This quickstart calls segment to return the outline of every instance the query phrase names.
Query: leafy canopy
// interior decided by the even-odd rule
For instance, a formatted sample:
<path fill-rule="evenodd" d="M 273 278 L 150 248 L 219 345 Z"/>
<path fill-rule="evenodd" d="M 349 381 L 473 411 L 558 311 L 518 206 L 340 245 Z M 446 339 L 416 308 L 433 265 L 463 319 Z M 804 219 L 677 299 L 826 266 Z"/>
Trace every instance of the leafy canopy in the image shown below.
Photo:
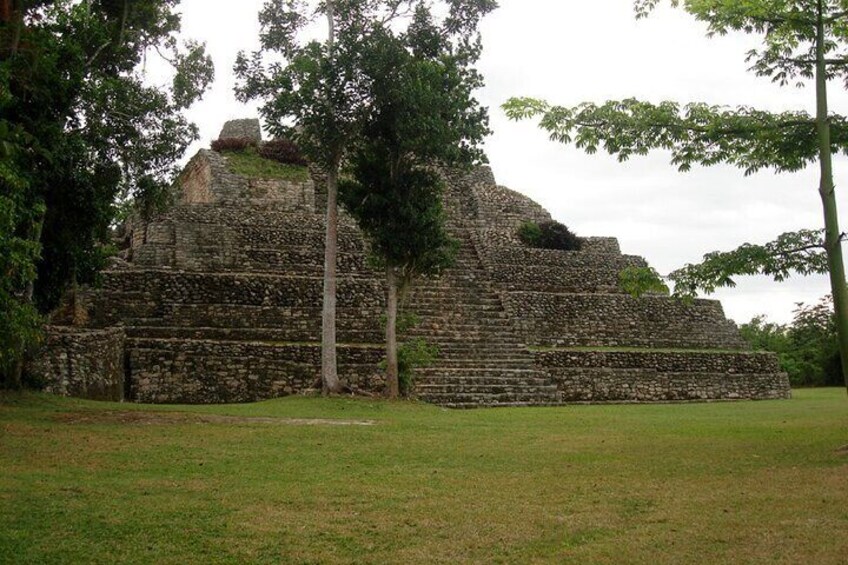
<path fill-rule="evenodd" d="M 310 40 L 304 30 L 319 18 L 326 16 L 329 3 L 311 3 L 298 0 L 268 1 L 260 14 L 261 49 L 249 55 L 241 51 L 237 58 L 234 70 L 240 82 L 236 89 L 237 97 L 243 101 L 258 99 L 266 101 L 260 109 L 267 128 L 277 137 L 294 139 L 312 162 L 325 168 L 340 162 L 346 149 L 358 138 L 372 108 L 371 74 L 365 69 L 386 53 L 378 54 L 381 39 L 375 35 L 392 35 L 391 26 L 405 19 L 411 21 L 407 34 L 417 38 L 416 55 L 425 58 L 444 49 L 446 37 L 437 33 L 421 17 L 429 3 L 422 0 L 337 0 L 332 2 L 335 40 L 331 43 Z M 497 4 L 492 0 L 447 0 L 442 30 L 449 34 L 451 56 L 458 62 L 473 61 L 479 56 L 480 40 L 474 33 L 481 12 L 490 11 Z M 444 76 L 443 87 L 473 90 L 481 83 L 475 70 L 459 65 L 461 76 Z"/>
<path fill-rule="evenodd" d="M 182 112 L 201 95 L 213 78 L 212 65 L 201 45 L 189 42 L 181 46 L 176 38 L 180 28 L 178 0 L 41 0 L 26 2 L 4 2 L 0 20 L 0 139 L 4 151 L 0 175 L 0 229 L 0 262 L 4 267 L 0 318 L 14 326 L 5 326 L 2 346 L 8 358 L 20 356 L 24 344 L 32 342 L 31 325 L 10 322 L 14 320 L 34 320 L 32 298 L 44 312 L 54 307 L 67 284 L 91 281 L 104 259 L 99 246 L 108 239 L 108 229 L 118 213 L 117 203 L 137 201 L 145 212 L 164 202 L 177 165 L 187 145 L 197 137 L 196 128 L 186 120 Z M 158 51 L 174 65 L 172 85 L 150 86 L 144 79 L 144 58 Z"/>

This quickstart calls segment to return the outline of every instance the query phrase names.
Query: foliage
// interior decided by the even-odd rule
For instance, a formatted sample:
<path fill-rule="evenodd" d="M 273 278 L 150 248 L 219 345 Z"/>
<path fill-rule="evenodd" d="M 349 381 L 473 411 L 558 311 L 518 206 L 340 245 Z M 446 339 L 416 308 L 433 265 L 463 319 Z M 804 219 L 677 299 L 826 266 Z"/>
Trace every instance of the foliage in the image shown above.
<path fill-rule="evenodd" d="M 308 168 L 304 166 L 284 164 L 264 157 L 252 146 L 242 151 L 227 152 L 226 158 L 229 169 L 234 173 L 251 178 L 268 179 L 279 179 L 293 181 L 306 181 L 310 179 Z"/>
<path fill-rule="evenodd" d="M 379 267 L 397 269 L 402 288 L 420 274 L 437 274 L 452 264 L 458 244 L 444 229 L 444 212 L 441 200 L 442 185 L 437 173 L 423 170 L 412 171 L 400 177 L 393 183 L 389 181 L 386 161 L 376 158 L 369 161 L 360 158 L 352 172 L 355 178 L 371 178 L 371 185 L 367 186 L 350 180 L 341 183 L 340 192 L 342 202 L 355 218 L 368 239 L 374 262 Z"/>
<path fill-rule="evenodd" d="M 259 153 L 263 158 L 275 161 L 284 164 L 300 166 L 304 167 L 308 165 L 308 162 L 294 142 L 286 139 L 274 139 L 262 144 L 259 149 Z"/>
<path fill-rule="evenodd" d="M 740 331 L 755 349 L 774 352 L 778 355 L 782 369 L 788 373 L 793 386 L 838 386 L 842 381 L 837 333 L 831 297 L 825 297 L 817 304 L 809 307 L 798 303 L 792 324 L 784 325 L 767 322 L 763 316 L 757 317 L 740 327 Z"/>
<path fill-rule="evenodd" d="M 257 144 L 255 140 L 250 138 L 237 138 L 225 138 L 212 141 L 211 146 L 212 150 L 220 153 L 227 152 L 241 152 L 251 147 L 255 148 Z"/>
<path fill-rule="evenodd" d="M 705 255 L 700 263 L 687 265 L 662 278 L 653 268 L 632 268 L 619 276 L 629 293 L 635 296 L 667 287 L 664 278 L 673 284 L 675 297 L 690 299 L 696 297 L 700 290 L 711 293 L 720 288 L 736 286 L 735 277 L 761 274 L 769 276 L 779 282 L 788 279 L 793 273 L 803 275 L 827 273 L 828 267 L 822 230 L 803 230 L 784 233 L 775 240 L 761 245 L 745 244 L 730 252 L 712 252 Z"/>
<path fill-rule="evenodd" d="M 638 267 L 632 266 L 622 270 L 619 274 L 619 284 L 626 292 L 635 298 L 647 293 L 657 293 L 666 295 L 669 293 L 669 289 L 657 271 L 651 267 Z"/>
<path fill-rule="evenodd" d="M 33 305 L 26 297 L 35 280 L 36 274 L 35 266 L 40 250 L 39 242 L 30 235 L 35 228 L 42 213 L 42 205 L 27 201 L 30 187 L 23 171 L 17 168 L 18 155 L 26 141 L 26 135 L 18 128 L 13 131 L 7 121 L 0 119 L 0 275 L 0 359 L 0 381 L 11 387 L 20 387 L 18 366 L 22 353 L 38 341 L 41 320 Z M 6 90 L 0 81 L 0 111 L 8 102 L 8 97 L 1 97 Z"/>
<path fill-rule="evenodd" d="M 444 214 L 441 201 L 441 180 L 431 166 L 463 167 L 485 159 L 479 144 L 489 131 L 487 113 L 472 96 L 473 90 L 482 84 L 482 78 L 472 66 L 479 56 L 479 38 L 476 34 L 477 21 L 492 7 L 485 5 L 477 12 L 467 11 L 461 32 L 450 27 L 450 19 L 440 26 L 435 22 L 430 8 L 422 2 L 408 2 L 413 14 L 406 33 L 396 33 L 380 24 L 371 30 L 368 59 L 363 62 L 363 72 L 368 84 L 367 95 L 372 104 L 364 122 L 362 140 L 352 148 L 348 178 L 342 183 L 341 198 L 371 242 L 373 253 L 387 266 L 398 270 L 402 286 L 420 274 L 436 274 L 451 263 L 455 245 L 444 229 Z"/>
<path fill-rule="evenodd" d="M 397 299 L 417 276 L 438 273 L 452 263 L 458 244 L 447 234 L 441 196 L 442 184 L 436 167 L 452 168 L 465 167 L 486 159 L 479 145 L 488 131 L 488 114 L 473 96 L 474 89 L 482 85 L 482 78 L 473 66 L 480 54 L 479 20 L 496 6 L 488 0 L 446 2 L 448 17 L 439 23 L 429 2 L 393 2 L 393 10 L 407 9 L 410 17 L 405 30 L 398 21 L 378 21 L 369 26 L 361 67 L 364 87 L 363 94 L 370 103 L 362 117 L 361 137 L 350 148 L 348 176 L 340 185 L 340 200 L 356 219 L 369 241 L 372 253 L 386 269 L 388 319 L 391 324 L 397 309 Z M 390 396 L 398 392 L 397 379 L 402 357 L 395 366 L 395 329 L 390 326 L 387 331 L 388 391 Z M 398 355 L 419 356 L 428 352 L 423 344 Z"/>
<path fill-rule="evenodd" d="M 398 373 L 400 394 L 407 397 L 413 389 L 415 368 L 423 368 L 433 364 L 439 355 L 439 349 L 437 345 L 429 344 L 422 337 L 405 341 L 398 347 Z"/>
<path fill-rule="evenodd" d="M 707 253 L 700 264 L 690 264 L 670 274 L 669 279 L 673 282 L 676 296 L 695 296 L 700 288 L 709 294 L 722 287 L 734 287 L 736 283 L 733 277 L 741 275 L 755 275 L 760 274 L 772 277 L 777 282 L 784 281 L 794 273 L 802 275 L 827 273 L 828 267 L 823 238 L 823 230 L 800 230 L 802 231 L 784 233 L 775 240 L 762 245 L 744 244 L 733 251 Z"/>
<path fill-rule="evenodd" d="M 530 98 L 513 98 L 503 106 L 510 119 L 540 118 L 539 126 L 548 132 L 552 140 L 573 145 L 592 155 L 600 148 L 624 162 L 633 156 L 641 156 L 656 148 L 671 152 L 671 163 L 684 172 L 696 164 L 707 166 L 724 163 L 743 169 L 746 175 L 769 167 L 779 172 L 799 171 L 817 159 L 819 149 L 815 118 L 804 112 L 787 112 L 775 114 L 746 107 L 730 108 L 697 103 L 683 105 L 669 101 L 654 104 L 633 99 L 610 101 L 600 105 L 588 102 L 572 107 L 553 106 L 543 101 Z M 848 154 L 848 123 L 845 118 L 834 116 L 832 120 L 833 135 L 831 141 L 833 151 Z"/>
<path fill-rule="evenodd" d="M 527 245 L 533 247 L 539 247 L 539 241 L 541 240 L 542 234 L 539 224 L 533 221 L 526 221 L 518 228 L 517 233 L 520 240 Z"/>
<path fill-rule="evenodd" d="M 555 221 L 546 221 L 539 223 L 531 221 L 527 221 L 520 226 L 517 233 L 522 242 L 532 247 L 543 249 L 573 251 L 579 251 L 582 247 L 582 240 L 571 232 L 565 225 Z"/>
<path fill-rule="evenodd" d="M 392 27 L 404 19 L 411 20 L 405 36 L 415 47 L 413 55 L 421 59 L 443 57 L 444 66 L 419 67 L 431 73 L 442 71 L 439 89 L 430 91 L 437 103 L 439 93 L 451 92 L 469 101 L 454 125 L 457 129 L 478 128 L 482 112 L 470 93 L 482 83 L 479 74 L 464 63 L 478 59 L 481 45 L 475 33 L 480 14 L 490 12 L 496 5 L 493 0 L 448 0 L 444 2 L 446 16 L 439 30 L 426 20 L 430 8 L 421 0 L 355 0 L 321 3 L 316 6 L 305 1 L 267 2 L 260 15 L 262 49 L 249 55 L 243 52 L 236 57 L 235 72 L 240 81 L 236 89 L 237 97 L 243 101 L 258 99 L 266 101 L 259 109 L 268 129 L 277 137 L 292 139 L 310 161 L 325 169 L 338 165 L 353 142 L 359 139 L 365 122 L 372 111 L 374 79 L 380 73 L 366 67 L 375 64 L 385 67 L 386 60 L 380 51 L 393 36 Z M 332 8 L 333 41 L 317 42 L 303 30 L 319 16 L 326 16 Z M 473 148 L 462 144 L 448 146 L 454 153 L 479 155 Z M 409 118 L 424 127 L 430 114 L 423 108 Z M 382 85 L 389 86 L 389 75 L 383 75 Z M 432 81 L 433 75 L 419 78 Z"/>
<path fill-rule="evenodd" d="M 180 20 L 175 11 L 178 0 L 100 1 L 88 0 L 41 0 L 34 2 L 4 2 L 0 20 L 0 139 L 4 147 L 1 196 L 3 200 L 2 248 L 5 291 L 0 319 L 32 321 L 31 303 L 44 313 L 55 306 L 67 285 L 92 281 L 103 260 L 97 246 L 107 239 L 118 201 L 138 200 L 143 213 L 163 202 L 180 157 L 196 135 L 196 128 L 185 119 L 183 112 L 205 89 L 213 77 L 211 62 L 197 43 L 177 44 Z M 168 88 L 149 86 L 144 81 L 143 64 L 150 51 L 159 51 L 174 64 L 174 81 Z M 9 341 L 30 342 L 29 322 L 9 328 L 10 336 L 4 336 L 3 350 Z M 9 250 L 21 244 L 28 250 L 20 253 Z"/>
<path fill-rule="evenodd" d="M 414 374 L 416 368 L 423 368 L 433 364 L 440 354 L 438 346 L 430 344 L 423 338 L 411 338 L 403 341 L 398 348 L 398 369 L 399 391 L 402 396 L 407 396 L 412 392 L 414 384 Z M 420 318 L 412 312 L 403 312 L 398 315 L 397 329 L 400 334 L 404 334 L 420 323 Z M 388 367 L 385 358 L 380 364 L 384 370 Z M 386 316 L 381 319 L 386 323 Z"/>

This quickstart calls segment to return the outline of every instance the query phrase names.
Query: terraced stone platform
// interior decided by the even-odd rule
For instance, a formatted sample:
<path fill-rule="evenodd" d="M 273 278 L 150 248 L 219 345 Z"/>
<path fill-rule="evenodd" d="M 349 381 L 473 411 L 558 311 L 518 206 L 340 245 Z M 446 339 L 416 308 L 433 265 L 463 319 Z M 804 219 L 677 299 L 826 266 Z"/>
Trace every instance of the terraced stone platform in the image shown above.
<path fill-rule="evenodd" d="M 526 248 L 514 235 L 522 221 L 551 219 L 537 203 L 497 185 L 487 167 L 468 173 L 446 174 L 445 201 L 451 233 L 461 242 L 456 264 L 440 276 L 419 282 L 404 307 L 422 320 L 406 337 L 420 337 L 440 348 L 436 363 L 416 372 L 415 394 L 423 400 L 450 407 L 550 405 L 572 402 L 637 402 L 785 398 L 790 394 L 787 376 L 781 373 L 774 355 L 751 352 L 717 301 L 701 300 L 689 306 L 660 295 L 634 299 L 620 289 L 617 275 L 626 266 L 647 264 L 641 257 L 623 255 L 613 238 L 589 238 L 579 253 Z M 90 345 L 102 334 L 102 348 L 73 344 L 73 328 L 57 329 L 39 364 L 55 391 L 85 395 L 85 382 L 137 402 L 202 403 L 251 401 L 314 390 L 320 383 L 321 300 L 324 229 L 321 180 L 248 179 L 231 173 L 225 155 L 203 150 L 190 163 L 181 179 L 178 201 L 170 210 L 149 222 L 134 222 L 127 226 L 125 257 L 103 273 L 101 286 L 89 293 L 87 324 L 77 332 Z M 340 231 L 338 326 L 340 376 L 352 391 L 380 393 L 385 383 L 380 369 L 384 288 L 381 276 L 368 267 L 365 242 L 353 222 L 343 214 Z"/>

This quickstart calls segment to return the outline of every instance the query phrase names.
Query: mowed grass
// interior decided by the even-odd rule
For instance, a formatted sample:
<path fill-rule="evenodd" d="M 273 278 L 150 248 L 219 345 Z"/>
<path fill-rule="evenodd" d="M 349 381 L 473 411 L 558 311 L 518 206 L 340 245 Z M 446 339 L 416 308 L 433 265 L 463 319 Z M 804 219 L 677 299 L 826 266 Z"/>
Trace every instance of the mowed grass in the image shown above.
<path fill-rule="evenodd" d="M 421 404 L 345 399 L 291 398 L 250 405 L 203 407 L 152 407 L 85 402 L 31 394 L 0 397 L 0 563 L 562 563 L 848 563 L 848 451 L 848 400 L 843 389 L 797 391 L 792 401 L 640 406 L 607 406 L 449 411 Z M 302 421 L 297 418 L 343 420 L 350 425 Z"/>

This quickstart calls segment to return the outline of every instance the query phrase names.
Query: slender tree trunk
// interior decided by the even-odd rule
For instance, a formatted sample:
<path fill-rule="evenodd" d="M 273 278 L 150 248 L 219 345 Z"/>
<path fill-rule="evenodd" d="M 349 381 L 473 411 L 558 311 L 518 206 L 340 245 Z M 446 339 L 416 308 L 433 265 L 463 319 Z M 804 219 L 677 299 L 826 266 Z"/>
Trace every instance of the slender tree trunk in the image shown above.
<path fill-rule="evenodd" d="M 848 288 L 846 284 L 841 240 L 833 175 L 830 122 L 828 112 L 824 17 L 822 0 L 818 0 L 818 13 L 816 55 L 817 126 L 820 149 L 820 166 L 821 172 L 819 192 L 822 200 L 826 235 L 825 241 L 839 344 L 843 378 L 848 389 Z"/>
<path fill-rule="evenodd" d="M 6 25 L 12 26 L 12 34 L 8 40 L 8 44 L 0 47 L 0 49 L 7 49 L 10 56 L 17 54 L 20 43 L 24 25 L 23 20 L 23 8 L 19 0 L 0 0 L 0 22 Z"/>
<path fill-rule="evenodd" d="M 340 158 L 335 156 L 328 170 L 324 276 L 323 291 L 322 326 L 322 389 L 324 394 L 337 393 L 341 391 L 341 384 L 338 377 L 337 366 L 336 327 L 336 279 L 338 243 L 338 178 Z M 334 56 L 335 46 L 335 14 L 333 0 L 326 0 L 326 11 L 328 26 L 328 38 L 327 42 L 330 59 Z"/>
<path fill-rule="evenodd" d="M 398 348 L 397 343 L 398 292 L 396 274 L 392 267 L 388 267 L 386 271 L 387 293 L 386 347 L 386 375 L 387 383 L 386 393 L 389 398 L 394 399 L 399 396 Z"/>
<path fill-rule="evenodd" d="M 322 389 L 325 394 L 341 392 L 341 384 L 338 377 L 337 368 L 336 341 L 336 309 L 338 220 L 338 164 L 334 164 L 328 173 L 327 182 L 327 201 L 326 224 L 322 325 Z"/>
<path fill-rule="evenodd" d="M 0 22 L 7 24 L 11 22 L 13 10 L 12 7 L 12 0 L 0 0 Z"/>

